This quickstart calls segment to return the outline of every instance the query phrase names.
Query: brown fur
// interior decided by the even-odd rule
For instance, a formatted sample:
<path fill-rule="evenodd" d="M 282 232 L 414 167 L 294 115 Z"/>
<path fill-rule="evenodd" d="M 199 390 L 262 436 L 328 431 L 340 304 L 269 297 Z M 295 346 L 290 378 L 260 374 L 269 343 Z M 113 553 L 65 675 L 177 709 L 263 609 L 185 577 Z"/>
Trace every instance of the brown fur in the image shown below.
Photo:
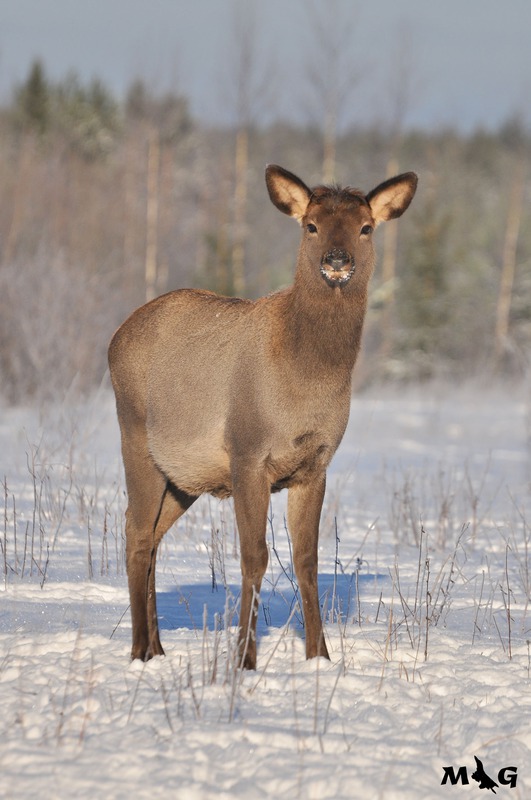
<path fill-rule="evenodd" d="M 293 286 L 253 302 L 221 297 L 207 291 L 187 290 L 173 291 L 137 309 L 116 332 L 109 347 L 109 361 L 121 432 L 129 504 L 126 514 L 127 562 L 133 630 L 132 657 L 146 660 L 162 653 L 156 612 L 155 569 L 157 547 L 165 532 L 199 495 L 208 492 L 218 497 L 233 496 L 241 549 L 242 587 L 240 617 L 241 666 L 255 669 L 257 599 L 267 563 L 266 528 L 270 492 L 288 488 L 288 525 L 293 544 L 293 556 L 303 604 L 307 657 L 328 656 L 322 630 L 317 589 L 317 551 L 319 520 L 325 489 L 326 469 L 343 436 L 349 413 L 352 371 L 359 348 L 367 301 L 367 288 L 374 264 L 372 231 L 380 222 L 402 214 L 416 190 L 416 176 L 410 172 L 386 182 L 366 196 L 356 190 L 322 187 L 310 191 L 300 179 L 279 167 L 269 166 L 265 174 L 271 201 L 282 211 L 299 220 L 303 229 Z"/>

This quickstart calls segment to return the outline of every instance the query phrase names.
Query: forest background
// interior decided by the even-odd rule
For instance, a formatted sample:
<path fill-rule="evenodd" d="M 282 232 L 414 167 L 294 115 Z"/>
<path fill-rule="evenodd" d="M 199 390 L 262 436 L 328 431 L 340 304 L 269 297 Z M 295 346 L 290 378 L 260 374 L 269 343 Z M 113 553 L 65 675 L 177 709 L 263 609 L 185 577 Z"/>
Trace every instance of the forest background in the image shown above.
<path fill-rule="evenodd" d="M 530 190 L 531 132 L 524 116 L 514 113 L 495 129 L 461 130 L 450 125 L 425 131 L 407 125 L 408 111 L 417 100 L 416 72 L 405 47 L 398 49 L 382 118 L 366 122 L 361 108 L 357 124 L 341 125 L 341 111 L 360 79 L 361 66 L 344 60 L 346 51 L 338 38 L 349 33 L 316 18 L 313 29 L 327 46 L 313 52 L 300 93 L 307 107 L 306 123 L 285 122 L 275 111 L 276 68 L 257 62 L 253 26 L 243 17 L 235 20 L 227 98 L 233 122 L 214 125 L 193 117 L 185 91 L 160 89 L 145 79 L 133 79 L 124 96 L 117 96 L 101 79 L 83 80 L 73 72 L 52 81 L 43 62 L 35 61 L 0 109 L 0 398 L 9 403 L 53 401 L 66 393 L 88 392 L 105 381 L 107 344 L 115 328 L 136 306 L 165 291 L 192 286 L 254 298 L 291 283 L 298 237 L 297 225 L 281 217 L 269 202 L 264 182 L 264 165 L 278 162 L 310 184 L 339 181 L 368 191 L 388 176 L 411 169 L 419 173 L 419 190 L 405 221 L 389 223 L 377 232 L 378 265 L 373 281 L 362 358 L 355 377 L 358 389 L 383 380 L 404 382 L 441 378 L 460 380 L 466 376 L 527 375 L 531 340 L 531 219 Z"/>

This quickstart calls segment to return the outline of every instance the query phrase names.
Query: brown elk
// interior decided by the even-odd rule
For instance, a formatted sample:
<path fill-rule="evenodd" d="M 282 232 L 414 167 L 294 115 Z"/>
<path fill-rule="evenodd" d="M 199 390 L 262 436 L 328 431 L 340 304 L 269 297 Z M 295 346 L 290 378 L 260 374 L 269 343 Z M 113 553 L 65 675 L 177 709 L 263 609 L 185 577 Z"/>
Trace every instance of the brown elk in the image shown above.
<path fill-rule="evenodd" d="M 317 584 L 318 533 L 328 465 L 343 436 L 349 415 L 352 370 L 357 357 L 367 303 L 368 285 L 374 265 L 373 231 L 380 222 L 399 216 L 406 210 L 416 190 L 417 176 L 410 172 L 387 180 L 367 194 L 348 188 L 318 186 L 311 190 L 296 176 L 276 165 L 266 168 L 266 184 L 274 206 L 300 223 L 302 234 L 293 286 L 254 301 L 223 297 L 207 291 L 183 289 L 163 295 L 136 310 L 115 333 L 109 348 L 109 361 L 121 433 L 128 498 L 126 517 L 126 555 L 132 619 L 132 657 L 145 660 L 164 653 L 159 639 L 155 586 L 156 552 L 163 535 L 203 492 L 222 498 L 233 496 L 240 542 L 242 581 L 239 626 L 239 664 L 246 669 L 256 669 L 256 620 L 260 588 L 268 559 L 266 530 L 270 493 L 288 488 L 288 528 L 292 540 L 294 565 L 302 599 L 307 657 L 329 657 L 323 635 Z"/>

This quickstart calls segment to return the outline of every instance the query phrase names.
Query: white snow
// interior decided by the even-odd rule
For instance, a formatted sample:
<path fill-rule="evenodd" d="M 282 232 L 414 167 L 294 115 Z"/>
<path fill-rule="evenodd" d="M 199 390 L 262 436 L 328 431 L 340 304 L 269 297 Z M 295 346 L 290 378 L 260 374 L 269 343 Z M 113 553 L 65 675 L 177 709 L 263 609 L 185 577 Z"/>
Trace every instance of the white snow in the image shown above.
<path fill-rule="evenodd" d="M 497 797 L 528 798 L 531 790 L 531 470 L 529 389 L 511 386 L 479 390 L 446 388 L 373 393 L 353 399 L 350 425 L 330 471 L 320 544 L 320 583 L 331 661 L 304 659 L 303 633 L 284 522 L 285 492 L 273 498 L 269 533 L 270 563 L 262 594 L 257 672 L 244 674 L 233 668 L 239 585 L 238 547 L 231 504 L 203 497 L 165 538 L 159 557 L 157 581 L 161 636 L 167 655 L 145 664 L 129 662 L 130 626 L 124 559 L 124 491 L 117 425 L 111 396 L 103 392 L 83 407 L 40 416 L 30 409 L 0 410 L 0 798 L 246 798 L 429 798 L 478 794 L 479 784 L 471 778 L 477 756 L 498 786 Z M 441 785 L 445 766 L 467 766 L 469 786 Z M 497 773 L 505 766 L 517 766 L 517 787 L 500 784 Z"/>

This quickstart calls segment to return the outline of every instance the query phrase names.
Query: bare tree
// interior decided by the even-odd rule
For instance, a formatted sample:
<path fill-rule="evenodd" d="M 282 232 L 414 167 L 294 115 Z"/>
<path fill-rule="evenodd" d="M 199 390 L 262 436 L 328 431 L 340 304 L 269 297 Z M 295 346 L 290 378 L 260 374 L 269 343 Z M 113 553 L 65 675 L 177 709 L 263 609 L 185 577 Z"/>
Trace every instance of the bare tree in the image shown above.
<path fill-rule="evenodd" d="M 21 137 L 20 147 L 17 162 L 14 196 L 11 205 L 11 217 L 7 232 L 3 253 L 3 259 L 4 263 L 10 263 L 15 258 L 19 237 L 21 236 L 31 188 L 31 175 L 35 168 L 34 162 L 35 144 L 32 135 L 26 135 Z"/>
<path fill-rule="evenodd" d="M 322 180 L 326 183 L 331 183 L 336 179 L 337 139 L 342 114 L 355 89 L 360 74 L 354 62 L 355 49 L 353 43 L 357 13 L 355 3 L 346 4 L 335 0 L 320 4 L 312 0 L 308 4 L 308 20 L 310 27 L 311 45 L 308 51 L 310 55 L 305 65 L 304 71 L 311 89 L 310 108 L 312 118 L 318 120 L 322 130 L 323 144 Z"/>
<path fill-rule="evenodd" d="M 386 177 L 391 177 L 400 171 L 399 157 L 405 123 L 418 91 L 417 71 L 415 67 L 415 51 L 410 31 L 405 21 L 399 25 L 395 39 L 395 49 L 391 56 L 389 64 L 387 103 L 389 132 L 389 148 L 386 167 Z M 382 313 L 380 325 L 381 335 L 380 355 L 384 360 L 389 356 L 392 344 L 392 317 L 395 300 L 397 251 L 398 243 L 398 228 L 396 220 L 391 220 L 384 229 L 381 268 L 382 290 Z"/>
<path fill-rule="evenodd" d="M 234 88 L 229 102 L 234 112 L 236 131 L 234 162 L 234 198 L 232 248 L 231 256 L 232 288 L 235 294 L 242 295 L 246 292 L 245 253 L 247 234 L 247 211 L 250 132 L 259 115 L 268 105 L 272 96 L 274 80 L 274 71 L 261 56 L 258 45 L 257 28 L 256 5 L 245 0 L 233 0 L 232 13 L 232 32 L 229 55 L 229 69 L 228 84 Z"/>
<path fill-rule="evenodd" d="M 147 172 L 146 236 L 145 271 L 146 302 L 154 298 L 157 293 L 158 253 L 159 192 L 160 162 L 160 142 L 158 129 L 153 127 L 150 131 L 148 139 Z"/>
<path fill-rule="evenodd" d="M 517 248 L 522 216 L 526 175 L 524 158 L 520 157 L 515 160 L 515 170 L 512 178 L 505 230 L 499 289 L 496 310 L 495 339 L 494 352 L 494 369 L 500 369 L 503 357 L 507 349 L 509 330 L 510 317 L 517 258 Z"/>

